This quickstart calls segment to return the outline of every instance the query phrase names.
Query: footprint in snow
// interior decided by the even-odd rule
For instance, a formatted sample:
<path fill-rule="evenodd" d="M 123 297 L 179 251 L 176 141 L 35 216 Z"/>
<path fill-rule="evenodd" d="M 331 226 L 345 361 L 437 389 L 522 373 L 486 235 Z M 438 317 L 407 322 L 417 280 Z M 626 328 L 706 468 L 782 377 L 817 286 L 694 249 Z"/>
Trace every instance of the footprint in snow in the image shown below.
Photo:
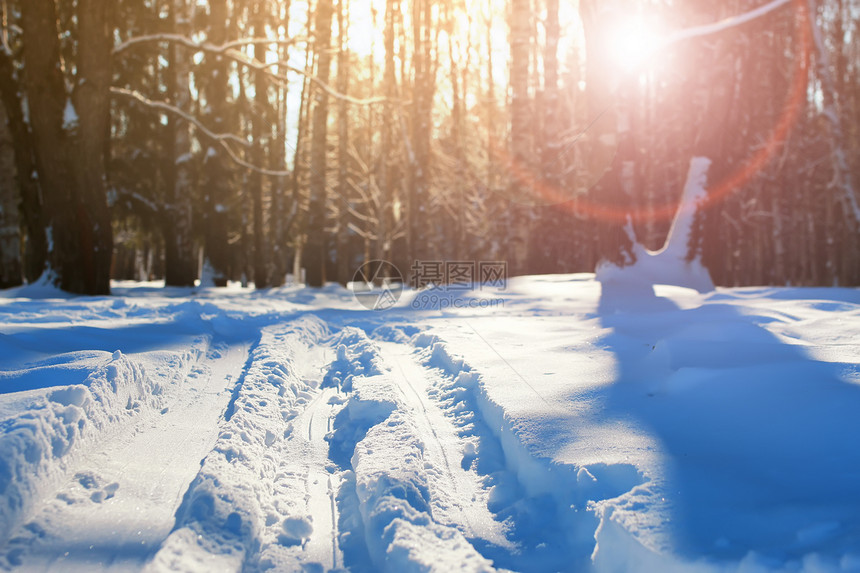
<path fill-rule="evenodd" d="M 113 482 L 106 485 L 102 485 L 102 479 L 92 472 L 86 471 L 75 474 L 74 481 L 68 490 L 58 494 L 56 498 L 70 505 L 84 501 L 87 499 L 95 503 L 101 503 L 113 497 L 120 486 L 117 482 Z"/>

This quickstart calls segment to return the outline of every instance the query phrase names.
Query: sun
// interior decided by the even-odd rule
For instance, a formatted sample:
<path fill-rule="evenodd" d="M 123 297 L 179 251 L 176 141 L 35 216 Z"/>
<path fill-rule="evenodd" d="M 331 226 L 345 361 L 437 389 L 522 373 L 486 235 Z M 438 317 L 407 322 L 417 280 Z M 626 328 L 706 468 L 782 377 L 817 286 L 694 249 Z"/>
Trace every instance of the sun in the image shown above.
<path fill-rule="evenodd" d="M 641 69 L 658 50 L 662 43 L 663 34 L 658 23 L 639 17 L 633 17 L 619 22 L 612 30 L 610 39 L 610 51 L 613 62 L 621 69 L 631 72 Z"/>

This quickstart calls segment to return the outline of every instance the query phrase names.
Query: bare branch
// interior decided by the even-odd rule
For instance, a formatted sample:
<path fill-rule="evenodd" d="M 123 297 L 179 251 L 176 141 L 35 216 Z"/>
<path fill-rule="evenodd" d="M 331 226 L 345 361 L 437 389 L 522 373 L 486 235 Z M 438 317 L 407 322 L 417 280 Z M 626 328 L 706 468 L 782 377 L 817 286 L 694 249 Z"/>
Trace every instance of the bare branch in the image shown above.
<path fill-rule="evenodd" d="M 348 223 L 347 227 L 361 237 L 365 239 L 373 240 L 377 239 L 377 235 L 369 231 L 365 231 L 359 228 L 352 223 Z"/>
<path fill-rule="evenodd" d="M 262 174 L 275 177 L 287 177 L 292 175 L 291 171 L 272 170 L 254 165 L 244 160 L 235 153 L 227 142 L 232 141 L 246 148 L 250 147 L 250 143 L 234 134 L 219 134 L 211 131 L 195 117 L 168 103 L 150 100 L 138 92 L 122 88 L 112 87 L 110 93 L 132 99 L 150 108 L 155 109 L 178 116 L 193 125 L 207 137 L 215 142 L 223 148 L 233 162 L 243 167 Z"/>
<path fill-rule="evenodd" d="M 173 105 L 163 102 L 149 99 L 140 93 L 136 91 L 123 88 L 111 87 L 111 93 L 135 100 L 140 103 L 150 108 L 155 109 L 178 116 L 192 124 L 209 138 L 213 140 L 220 141 L 230 140 L 245 147 L 250 147 L 250 143 L 234 134 L 217 134 L 208 129 L 202 122 L 193 116 Z"/>
<path fill-rule="evenodd" d="M 239 63 L 261 72 L 279 82 L 283 83 L 287 80 L 279 74 L 268 69 L 274 67 L 300 74 L 305 77 L 332 97 L 356 105 L 364 106 L 388 102 L 386 97 L 376 97 L 361 99 L 341 93 L 327 83 L 323 81 L 307 70 L 294 66 L 284 61 L 262 62 L 237 50 L 228 50 L 223 54 Z"/>
<path fill-rule="evenodd" d="M 181 44 L 196 51 L 204 51 L 212 53 L 223 53 L 242 46 L 251 45 L 291 45 L 307 41 L 306 38 L 299 37 L 287 39 L 257 38 L 249 38 L 236 40 L 219 45 L 212 44 L 207 42 L 197 42 L 182 34 L 168 33 L 163 33 L 132 37 L 114 47 L 113 54 L 117 54 L 130 48 L 141 44 L 159 42 L 169 42 Z"/>
<path fill-rule="evenodd" d="M 663 41 L 663 45 L 670 45 L 691 38 L 709 35 L 723 31 L 733 27 L 741 25 L 765 15 L 778 8 L 790 2 L 790 0 L 771 0 L 771 1 L 757 8 L 742 14 L 730 17 L 715 23 L 692 27 L 680 30 L 670 35 Z"/>
<path fill-rule="evenodd" d="M 123 187 L 112 187 L 111 190 L 114 194 L 117 201 L 121 197 L 135 203 L 138 206 L 145 207 L 150 214 L 159 214 L 164 209 L 170 208 L 170 206 L 160 206 L 147 198 L 134 191 L 132 191 Z"/>
<path fill-rule="evenodd" d="M 306 70 L 291 65 L 285 61 L 279 60 L 271 62 L 265 62 L 249 56 L 236 48 L 243 45 L 260 44 L 273 44 L 288 45 L 307 40 L 295 38 L 287 40 L 281 40 L 261 38 L 253 38 L 234 41 L 219 45 L 203 42 L 197 42 L 181 34 L 154 34 L 132 38 L 120 44 L 114 48 L 113 53 L 116 54 L 136 45 L 153 42 L 169 42 L 178 43 L 194 50 L 222 55 L 248 67 L 264 73 L 269 77 L 282 84 L 287 82 L 285 77 L 269 69 L 273 67 L 294 72 L 304 76 L 334 98 L 362 106 L 387 102 L 387 98 L 379 97 L 360 99 L 341 93 Z"/>

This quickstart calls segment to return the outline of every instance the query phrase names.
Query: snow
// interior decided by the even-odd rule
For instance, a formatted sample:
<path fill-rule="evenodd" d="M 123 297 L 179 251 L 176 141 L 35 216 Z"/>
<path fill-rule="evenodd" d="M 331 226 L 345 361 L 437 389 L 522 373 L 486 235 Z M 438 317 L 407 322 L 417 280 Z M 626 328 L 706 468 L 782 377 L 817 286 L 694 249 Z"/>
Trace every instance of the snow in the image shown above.
<path fill-rule="evenodd" d="M 0 292 L 0 566 L 14 570 L 121 571 L 295 570 L 693 572 L 860 571 L 860 456 L 854 439 L 860 434 L 860 290 L 841 288 L 693 288 L 671 243 L 658 254 L 667 270 L 655 282 L 652 267 L 636 265 L 589 274 L 513 278 L 503 289 L 404 291 L 394 309 L 369 311 L 344 288 L 164 288 L 160 283 L 115 283 L 111 297 L 72 297 L 43 284 Z M 706 164 L 694 162 L 687 195 L 700 188 Z"/>
<path fill-rule="evenodd" d="M 703 266 L 699 257 L 688 260 L 688 248 L 696 211 L 699 204 L 707 198 L 706 182 L 711 160 L 704 157 L 692 157 L 680 205 L 665 243 L 661 249 L 655 252 L 647 250 L 638 243 L 629 220 L 626 230 L 631 241 L 636 259 L 634 263 L 619 267 L 605 261 L 597 268 L 596 276 L 606 289 L 614 289 L 624 292 L 640 291 L 647 292 L 655 285 L 672 285 L 691 288 L 701 292 L 707 292 L 715 289 L 707 269 Z"/>
<path fill-rule="evenodd" d="M 73 131 L 78 128 L 79 118 L 73 103 L 72 104 L 71 98 L 67 98 L 63 114 L 63 129 L 67 131 Z"/>

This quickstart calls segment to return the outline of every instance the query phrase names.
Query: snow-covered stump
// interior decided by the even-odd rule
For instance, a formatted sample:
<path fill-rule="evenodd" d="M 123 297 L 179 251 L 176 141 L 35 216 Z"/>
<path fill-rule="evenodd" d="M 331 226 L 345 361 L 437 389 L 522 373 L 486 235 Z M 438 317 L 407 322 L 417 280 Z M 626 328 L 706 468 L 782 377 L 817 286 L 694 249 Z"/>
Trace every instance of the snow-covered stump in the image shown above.
<path fill-rule="evenodd" d="M 705 157 L 692 157 L 682 198 L 663 248 L 657 251 L 649 251 L 637 241 L 630 222 L 626 229 L 631 239 L 636 260 L 633 264 L 621 267 L 605 261 L 598 265 L 595 276 L 602 286 L 604 298 L 616 299 L 640 296 L 653 296 L 653 285 L 658 284 L 677 286 L 693 289 L 701 293 L 712 291 L 714 286 L 708 271 L 703 265 L 699 253 L 690 260 L 688 256 L 691 235 L 697 209 L 707 197 L 706 182 L 711 160 Z"/>

